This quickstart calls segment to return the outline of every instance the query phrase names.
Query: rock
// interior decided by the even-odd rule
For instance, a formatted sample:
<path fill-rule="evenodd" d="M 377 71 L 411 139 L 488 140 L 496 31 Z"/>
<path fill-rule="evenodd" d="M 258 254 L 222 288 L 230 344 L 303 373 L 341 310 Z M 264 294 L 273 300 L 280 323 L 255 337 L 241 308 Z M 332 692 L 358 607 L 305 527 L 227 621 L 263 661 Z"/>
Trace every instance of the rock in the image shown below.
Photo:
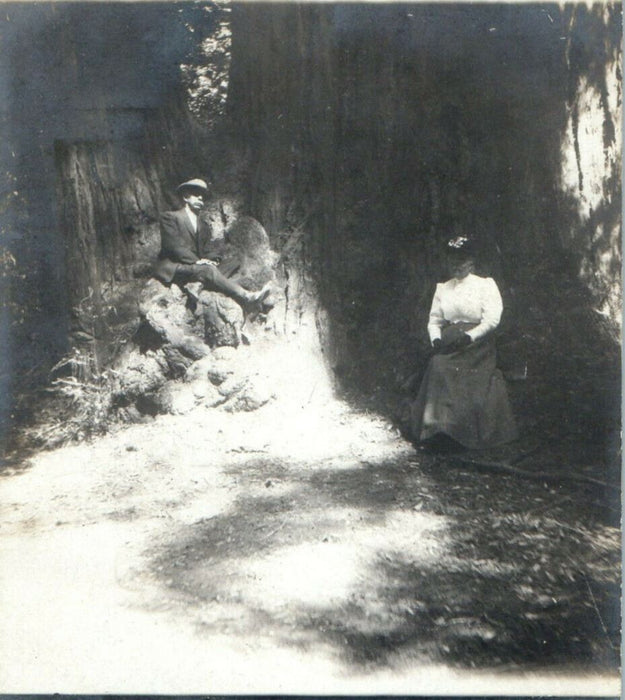
<path fill-rule="evenodd" d="M 178 378 L 184 376 L 188 367 L 192 364 L 193 360 L 184 354 L 177 348 L 168 345 L 163 348 L 164 355 L 168 365 L 170 375 L 174 378 Z"/>
<path fill-rule="evenodd" d="M 238 353 L 236 349 L 232 347 L 226 346 L 214 348 L 212 355 L 216 360 L 229 361 L 236 360 L 238 357 Z"/>
<path fill-rule="evenodd" d="M 220 383 L 217 387 L 217 389 L 220 395 L 226 398 L 230 398 L 235 394 L 241 391 L 246 384 L 248 378 L 235 376 L 229 376 L 226 380 Z"/>
<path fill-rule="evenodd" d="M 214 408 L 219 406 L 225 403 L 224 397 L 220 395 L 216 390 L 214 393 L 211 393 L 205 397 L 202 402 L 205 407 L 210 408 Z"/>
<path fill-rule="evenodd" d="M 192 335 L 185 335 L 177 347 L 180 351 L 183 354 L 192 360 L 198 360 L 209 355 L 210 353 L 210 348 L 199 337 Z"/>
<path fill-rule="evenodd" d="M 135 405 L 130 405 L 130 406 L 118 408 L 116 412 L 117 416 L 117 419 L 125 423 L 138 423 L 143 422 L 144 416 Z M 130 451 L 132 450 L 136 450 L 136 448 L 127 447 L 126 450 Z"/>
<path fill-rule="evenodd" d="M 177 286 L 173 285 L 167 291 L 141 305 L 141 314 L 151 329 L 161 338 L 163 343 L 168 343 L 175 346 L 182 344 L 190 320 L 184 297 Z"/>
<path fill-rule="evenodd" d="M 183 290 L 176 285 L 166 286 L 151 278 L 135 293 L 130 293 L 127 298 L 135 304 L 134 318 L 138 320 L 128 334 L 128 346 L 114 364 L 116 374 L 114 392 L 117 410 L 126 410 L 128 420 L 135 420 L 138 416 L 162 413 L 186 414 L 197 406 L 216 407 L 222 405 L 229 411 L 252 411 L 264 405 L 274 397 L 272 387 L 253 372 L 254 356 L 249 354 L 250 348 L 242 345 L 245 316 L 239 304 L 224 295 L 202 289 L 199 283 L 187 284 Z M 234 209 L 228 220 L 216 209 L 211 214 L 221 218 L 226 250 L 242 261 L 236 279 L 252 290 L 275 278 L 273 270 L 277 257 L 270 247 L 268 235 L 258 221 L 249 217 L 238 218 L 233 224 Z M 135 215 L 140 218 L 150 208 L 149 192 L 140 191 L 138 195 Z M 150 220 L 145 245 L 151 249 L 150 254 L 137 260 L 143 265 L 152 254 L 156 221 Z M 252 332 L 252 326 L 262 327 L 250 317 L 247 322 L 246 332 Z"/>
<path fill-rule="evenodd" d="M 156 306 L 163 308 L 176 305 L 180 303 L 184 306 L 184 294 L 177 285 L 166 286 L 154 278 L 152 278 L 146 282 L 141 291 L 139 298 L 139 312 L 144 316 Z"/>
<path fill-rule="evenodd" d="M 278 259 L 277 254 L 271 249 L 268 235 L 262 225 L 255 218 L 244 216 L 237 219 L 227 230 L 225 236 L 228 245 L 234 248 L 240 261 L 239 277 L 251 280 L 259 287 L 269 281 L 274 279 L 274 268 Z"/>
<path fill-rule="evenodd" d="M 192 381 L 181 382 L 172 380 L 167 382 L 154 397 L 154 401 L 159 413 L 167 413 L 181 415 L 189 413 L 197 406 L 202 405 L 210 408 L 219 406 L 227 400 L 209 380 L 197 378 Z"/>
<path fill-rule="evenodd" d="M 191 382 L 198 380 L 204 380 L 208 379 L 208 375 L 215 363 L 214 357 L 211 355 L 207 355 L 207 356 L 192 363 L 187 369 L 184 377 L 184 381 Z"/>
<path fill-rule="evenodd" d="M 197 380 L 207 380 L 215 386 L 219 386 L 229 379 L 236 376 L 240 380 L 244 380 L 247 376 L 247 368 L 245 364 L 245 358 L 241 358 L 234 348 L 223 347 L 214 350 L 212 354 L 193 363 L 188 368 L 184 376 L 185 381 L 190 382 Z M 232 350 L 232 353 L 222 352 L 225 350 Z"/>
<path fill-rule="evenodd" d="M 223 384 L 234 372 L 230 369 L 217 367 L 213 367 L 212 369 L 208 370 L 207 377 L 211 383 L 215 386 L 219 386 Z"/>
<path fill-rule="evenodd" d="M 215 407 L 225 402 L 225 398 L 221 395 L 216 387 L 211 383 L 205 379 L 198 379 L 189 384 L 191 390 L 197 401 L 207 407 Z"/>
<path fill-rule="evenodd" d="M 272 391 L 267 387 L 260 385 L 255 385 L 248 381 L 241 388 L 234 397 L 226 406 L 226 410 L 230 412 L 244 411 L 245 412 L 256 410 L 266 404 L 275 397 Z"/>
<path fill-rule="evenodd" d="M 241 343 L 244 314 L 238 303 L 222 294 L 202 289 L 198 282 L 186 285 L 184 292 L 175 285 L 167 287 L 155 280 L 150 280 L 145 286 L 140 298 L 139 306 L 141 316 L 149 328 L 162 343 L 172 345 L 187 357 L 197 359 L 207 354 L 201 346 L 205 344 L 212 348 L 223 346 L 238 347 Z M 267 233 L 259 222 L 250 217 L 241 217 L 228 228 L 225 238 L 227 246 L 240 263 L 236 279 L 249 288 L 258 288 L 268 281 L 275 279 L 273 268 L 277 260 L 276 254 L 271 250 Z M 269 299 L 265 301 L 270 306 L 277 303 Z M 145 329 L 142 336 L 149 337 Z M 155 345 L 152 337 L 151 348 Z"/>
<path fill-rule="evenodd" d="M 198 337 L 194 327 L 194 315 L 187 306 L 187 298 L 181 289 L 176 285 L 166 287 L 156 280 L 150 280 L 146 285 L 141 296 L 139 308 L 143 321 L 142 326 L 138 332 L 138 342 L 153 347 L 158 343 L 171 346 L 190 359 L 195 360 L 208 355 L 210 350 L 205 344 L 202 337 Z"/>
<path fill-rule="evenodd" d="M 185 294 L 196 301 L 199 300 L 200 295 L 203 290 L 202 282 L 190 282 L 184 286 L 184 290 Z"/>
<path fill-rule="evenodd" d="M 238 347 L 241 342 L 241 330 L 244 319 L 243 310 L 237 302 L 216 292 L 203 291 L 200 293 L 197 313 L 202 313 L 204 322 L 204 340 L 211 348 L 222 346 Z"/>
<path fill-rule="evenodd" d="M 242 203 L 231 199 L 220 198 L 219 200 L 214 200 L 207 202 L 201 216 L 205 220 L 210 224 L 213 240 L 224 239 L 227 230 L 238 218 Z"/>
<path fill-rule="evenodd" d="M 169 413 L 179 415 L 183 415 L 189 413 L 200 401 L 201 397 L 196 396 L 193 384 L 183 383 L 172 380 L 170 380 L 159 391 L 155 398 L 156 403 L 160 413 Z"/>
<path fill-rule="evenodd" d="M 119 358 L 114 366 L 114 376 L 113 393 L 117 400 L 125 399 L 130 401 L 139 395 L 151 393 L 160 387 L 166 380 L 169 369 L 167 362 L 162 351 L 142 353 L 137 347 L 132 347 Z"/>
<path fill-rule="evenodd" d="M 213 385 L 206 381 L 200 379 L 189 383 L 189 386 L 193 394 L 198 400 L 205 399 L 207 394 L 213 389 Z"/>
<path fill-rule="evenodd" d="M 203 395 L 200 402 L 205 406 L 210 408 L 219 406 L 225 403 L 226 398 L 220 394 L 217 388 L 213 385 L 209 383 L 205 383 L 203 389 Z"/>

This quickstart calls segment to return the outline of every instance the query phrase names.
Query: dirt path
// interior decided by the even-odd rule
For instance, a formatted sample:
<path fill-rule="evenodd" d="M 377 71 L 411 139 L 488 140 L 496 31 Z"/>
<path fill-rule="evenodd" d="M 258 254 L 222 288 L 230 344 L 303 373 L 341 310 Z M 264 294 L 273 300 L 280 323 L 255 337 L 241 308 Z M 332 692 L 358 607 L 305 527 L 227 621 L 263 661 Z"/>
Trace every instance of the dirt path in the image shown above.
<path fill-rule="evenodd" d="M 618 695 L 616 632 L 610 619 L 619 550 L 618 530 L 603 524 L 590 507 L 580 522 L 574 494 L 499 476 L 471 474 L 417 453 L 382 418 L 355 412 L 336 400 L 302 405 L 273 404 L 253 413 L 229 414 L 207 410 L 133 426 L 92 443 L 38 455 L 23 472 L 5 473 L 0 483 L 3 519 L 0 535 L 0 592 L 3 617 L 0 641 L 0 688 L 1 692 L 258 693 L 547 694 Z"/>

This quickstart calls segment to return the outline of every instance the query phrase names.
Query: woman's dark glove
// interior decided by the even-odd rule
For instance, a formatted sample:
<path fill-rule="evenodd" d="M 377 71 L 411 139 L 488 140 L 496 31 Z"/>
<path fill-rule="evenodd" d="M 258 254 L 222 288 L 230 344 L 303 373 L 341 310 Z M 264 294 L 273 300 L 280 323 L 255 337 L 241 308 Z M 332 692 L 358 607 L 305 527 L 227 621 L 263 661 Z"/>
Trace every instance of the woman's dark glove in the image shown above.
<path fill-rule="evenodd" d="M 441 339 L 437 338 L 432 341 L 432 348 L 435 353 L 440 352 L 443 347 L 443 343 Z"/>

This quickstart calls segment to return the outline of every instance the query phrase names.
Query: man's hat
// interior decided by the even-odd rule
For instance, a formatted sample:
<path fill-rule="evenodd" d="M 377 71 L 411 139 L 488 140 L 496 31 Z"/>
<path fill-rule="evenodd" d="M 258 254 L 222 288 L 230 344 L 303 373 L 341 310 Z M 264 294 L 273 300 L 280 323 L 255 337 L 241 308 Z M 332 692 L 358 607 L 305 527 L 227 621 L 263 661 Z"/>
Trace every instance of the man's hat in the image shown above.
<path fill-rule="evenodd" d="M 209 190 L 207 183 L 204 180 L 196 178 L 185 182 L 179 185 L 176 189 L 177 192 L 181 194 L 186 190 L 200 190 L 208 194 Z"/>

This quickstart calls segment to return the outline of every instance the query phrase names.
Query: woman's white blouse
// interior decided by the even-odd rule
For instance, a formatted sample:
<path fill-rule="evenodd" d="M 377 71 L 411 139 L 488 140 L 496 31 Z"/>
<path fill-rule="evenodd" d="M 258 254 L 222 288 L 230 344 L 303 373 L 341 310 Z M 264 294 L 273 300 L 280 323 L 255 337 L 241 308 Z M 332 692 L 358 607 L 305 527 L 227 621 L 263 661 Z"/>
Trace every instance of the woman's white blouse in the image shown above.
<path fill-rule="evenodd" d="M 462 322 L 479 323 L 476 327 L 467 332 L 473 341 L 485 335 L 496 328 L 499 323 L 503 308 L 501 296 L 495 281 L 489 277 L 485 278 L 470 274 L 460 280 L 453 278 L 444 283 L 437 284 L 430 313 L 428 325 L 428 331 L 431 341 L 441 337 L 441 328 L 448 323 Z"/>

